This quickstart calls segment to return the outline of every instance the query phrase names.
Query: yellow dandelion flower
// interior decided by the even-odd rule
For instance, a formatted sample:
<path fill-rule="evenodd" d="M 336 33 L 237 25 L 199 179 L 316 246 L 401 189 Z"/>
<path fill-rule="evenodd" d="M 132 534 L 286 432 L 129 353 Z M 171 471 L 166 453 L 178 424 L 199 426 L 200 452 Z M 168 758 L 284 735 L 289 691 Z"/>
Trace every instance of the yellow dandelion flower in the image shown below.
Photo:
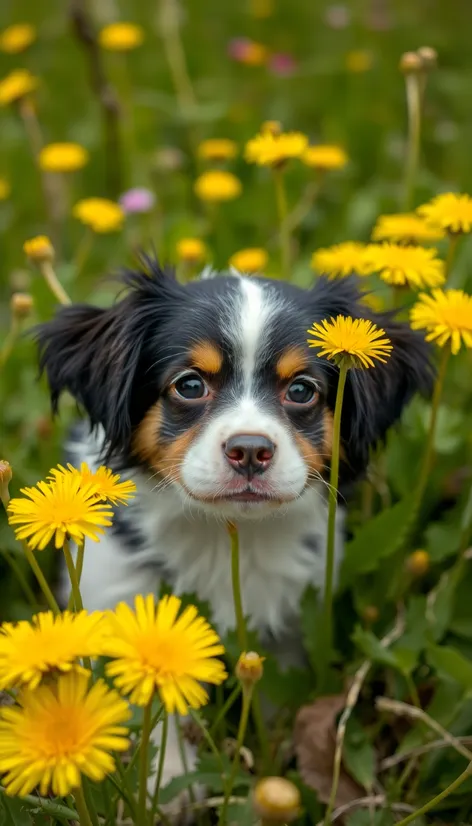
<path fill-rule="evenodd" d="M 179 240 L 176 245 L 176 251 L 179 261 L 184 261 L 190 263 L 196 263 L 203 262 L 207 256 L 207 249 L 203 241 L 198 238 L 187 237 Z"/>
<path fill-rule="evenodd" d="M 17 54 L 26 50 L 36 39 L 36 30 L 33 25 L 26 23 L 20 23 L 9 26 L 0 33 L 0 51 L 10 54 Z"/>
<path fill-rule="evenodd" d="M 66 172 L 79 170 L 87 164 L 89 159 L 89 155 L 86 149 L 77 143 L 69 142 L 63 142 L 61 143 L 53 143 L 45 146 L 39 153 L 39 165 L 44 170 L 52 172 Z"/>
<path fill-rule="evenodd" d="M 371 273 L 378 272 L 381 278 L 387 283 L 400 286 L 407 285 L 415 289 L 438 286 L 445 282 L 445 266 L 443 261 L 435 257 L 438 252 L 433 248 L 426 248 L 415 246 L 407 246 L 386 242 L 379 244 L 372 244 L 367 246 L 365 253 L 366 270 Z"/>
<path fill-rule="evenodd" d="M 71 672 L 59 677 L 56 684 L 39 686 L 35 691 L 24 690 L 19 697 L 19 706 L 0 708 L 0 771 L 7 794 L 24 796 L 38 786 L 41 795 L 51 793 L 62 797 L 81 785 L 81 774 L 85 775 L 95 782 L 100 782 L 115 770 L 115 762 L 110 752 L 125 751 L 129 746 L 128 729 L 121 725 L 130 719 L 131 713 L 128 704 L 113 690 L 109 690 L 103 680 L 98 680 L 88 690 L 89 674 Z"/>
<path fill-rule="evenodd" d="M 366 245 L 361 243 L 348 241 L 326 248 L 322 248 L 313 253 L 311 260 L 311 267 L 319 273 L 327 276 L 331 279 L 342 277 L 346 277 L 354 273 L 358 275 L 366 275 L 365 255 Z"/>
<path fill-rule="evenodd" d="M 233 254 L 229 261 L 229 265 L 242 273 L 248 273 L 250 274 L 264 271 L 268 262 L 268 253 L 262 248 L 248 248 L 237 251 Z"/>
<path fill-rule="evenodd" d="M 320 145 L 308 146 L 303 153 L 301 159 L 306 166 L 324 170 L 334 170 L 344 168 L 348 162 L 348 156 L 344 149 L 335 145 Z"/>
<path fill-rule="evenodd" d="M 308 144 L 308 139 L 303 133 L 297 132 L 277 133 L 268 129 L 266 129 L 247 142 L 245 150 L 245 158 L 247 162 L 265 166 L 277 167 L 292 158 L 297 158 L 301 157 Z"/>
<path fill-rule="evenodd" d="M 134 482 L 130 480 L 120 482 L 120 474 L 114 474 L 112 470 L 104 466 L 100 466 L 95 472 L 91 470 L 87 464 L 83 462 L 78 470 L 69 463 L 66 468 L 59 464 L 57 469 L 56 467 L 49 472 L 53 475 L 47 478 L 50 480 L 54 480 L 61 476 L 72 474 L 80 479 L 80 483 L 84 486 L 88 486 L 93 485 L 96 491 L 95 496 L 96 500 L 106 501 L 114 505 L 120 504 L 127 505 L 127 500 L 133 498 L 136 491 L 136 486 Z"/>
<path fill-rule="evenodd" d="M 96 612 L 89 615 L 85 610 L 75 614 L 67 612 L 57 616 L 50 611 L 36 614 L 31 622 L 21 621 L 15 625 L 6 623 L 0 627 L 0 690 L 15 688 L 23 684 L 34 690 L 40 682 L 44 675 L 56 671 L 64 672 L 80 668 L 78 660 L 85 657 L 99 657 L 103 650 L 106 627 L 103 621 L 103 614 Z"/>
<path fill-rule="evenodd" d="M 241 194 L 242 188 L 241 182 L 236 176 L 229 172 L 222 170 L 209 170 L 198 177 L 194 185 L 194 190 L 196 194 L 201 200 L 212 202 L 227 201 L 235 199 Z"/>
<path fill-rule="evenodd" d="M 17 539 L 27 541 L 30 547 L 43 550 L 54 537 L 56 548 L 61 548 L 67 536 L 80 543 L 85 537 L 99 542 L 99 534 L 103 534 L 103 528 L 111 525 L 112 512 L 110 506 L 96 500 L 97 486 L 92 484 L 84 485 L 79 475 L 71 473 L 57 476 L 52 483 L 41 481 L 34 487 L 20 489 L 25 498 L 13 498 L 8 505 L 8 521 L 14 528 Z"/>
<path fill-rule="evenodd" d="M 121 207 L 116 203 L 108 199 L 96 197 L 81 200 L 74 205 L 72 212 L 73 216 L 89 227 L 98 234 L 119 231 L 122 227 L 125 215 Z"/>
<path fill-rule="evenodd" d="M 374 366 L 374 359 L 385 362 L 393 348 L 383 329 L 379 328 L 372 322 L 366 319 L 355 319 L 338 315 L 336 319 L 325 319 L 320 323 L 315 323 L 308 333 L 316 337 L 307 341 L 310 347 L 323 348 L 317 355 L 320 357 L 327 356 L 328 360 L 333 360 L 339 363 L 346 359 L 351 367 L 369 368 Z"/>
<path fill-rule="evenodd" d="M 417 211 L 419 215 L 423 217 L 428 224 L 434 227 L 439 227 L 451 233 L 469 233 L 472 228 L 472 198 L 466 194 L 447 193 L 437 196 L 430 202 L 419 207 Z"/>
<path fill-rule="evenodd" d="M 38 79 L 25 69 L 19 69 L 13 71 L 0 81 L 0 106 L 5 106 L 15 102 L 26 96 L 36 90 L 39 83 Z"/>
<path fill-rule="evenodd" d="M 54 257 L 54 249 L 50 240 L 48 237 L 43 235 L 44 236 L 37 236 L 24 242 L 23 246 L 23 250 L 28 258 L 34 263 L 38 264 L 46 261 L 49 262 L 53 261 Z"/>
<path fill-rule="evenodd" d="M 446 291 L 436 289 L 430 294 L 420 294 L 419 300 L 412 308 L 410 314 L 411 325 L 413 329 L 427 331 L 426 341 L 434 341 L 441 347 L 450 342 L 452 354 L 458 354 L 462 344 L 467 348 L 472 348 L 472 297 L 459 289 L 450 289 Z"/>
<path fill-rule="evenodd" d="M 216 161 L 230 160 L 236 157 L 238 149 L 236 142 L 230 139 L 221 138 L 223 139 L 208 139 L 201 142 L 198 147 L 197 153 L 200 158 L 205 160 Z"/>
<path fill-rule="evenodd" d="M 0 178 L 0 201 L 5 200 L 9 197 L 11 189 L 9 184 L 4 178 Z"/>
<path fill-rule="evenodd" d="M 264 65 L 267 61 L 269 56 L 269 52 L 266 46 L 259 42 L 244 38 L 230 48 L 231 54 L 237 62 L 241 63 L 244 65 L 255 67 Z"/>
<path fill-rule="evenodd" d="M 398 214 L 388 214 L 379 216 L 372 233 L 372 239 L 375 241 L 387 240 L 399 242 L 416 243 L 421 243 L 439 240 L 443 238 L 445 234 L 441 228 L 429 225 L 425 220 L 414 213 L 400 213 Z"/>
<path fill-rule="evenodd" d="M 204 618 L 199 615 L 195 606 L 187 606 L 178 617 L 182 601 L 174 596 L 164 596 L 157 604 L 154 595 L 144 597 L 140 595 L 135 598 L 135 610 L 123 602 L 109 616 L 111 634 L 107 642 L 107 655 L 115 659 L 107 665 L 107 674 L 114 678 L 117 688 L 130 696 L 131 702 L 143 706 L 148 704 L 155 691 L 159 692 L 162 702 L 170 713 L 176 711 L 185 715 L 189 706 L 196 709 L 208 702 L 208 694 L 201 684 L 205 682 L 220 684 L 227 677 L 222 661 L 216 658 L 225 652 L 218 636 Z"/>
<path fill-rule="evenodd" d="M 348 72 L 356 74 L 357 73 L 363 73 L 371 69 L 373 65 L 373 57 L 372 52 L 365 50 L 350 50 L 345 57 L 345 65 Z"/>
<path fill-rule="evenodd" d="M 133 23 L 125 22 L 118 22 L 105 26 L 99 33 L 99 43 L 102 48 L 111 51 L 129 51 L 135 49 L 143 43 L 144 39 L 144 31 L 142 27 Z"/>

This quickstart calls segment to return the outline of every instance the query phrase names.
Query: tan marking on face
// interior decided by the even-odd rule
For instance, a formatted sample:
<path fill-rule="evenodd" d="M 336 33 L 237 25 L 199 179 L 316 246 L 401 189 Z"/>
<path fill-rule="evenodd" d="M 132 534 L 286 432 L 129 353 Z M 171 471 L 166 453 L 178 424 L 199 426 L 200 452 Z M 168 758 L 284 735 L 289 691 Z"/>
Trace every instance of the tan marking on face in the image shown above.
<path fill-rule="evenodd" d="M 134 436 L 133 445 L 135 453 L 142 459 L 152 465 L 156 453 L 159 440 L 159 433 L 162 421 L 162 412 L 161 403 L 159 400 L 154 406 L 150 408 L 139 425 Z"/>
<path fill-rule="evenodd" d="M 309 361 L 306 353 L 301 346 L 293 346 L 289 348 L 280 356 L 276 365 L 276 370 L 278 377 L 282 380 L 286 380 L 307 368 Z"/>
<path fill-rule="evenodd" d="M 162 420 L 162 413 L 161 402 L 157 402 L 148 412 L 138 427 L 134 439 L 134 449 L 136 454 L 164 477 L 173 481 L 180 482 L 180 470 L 186 454 L 190 448 L 200 429 L 198 425 L 191 428 L 170 442 L 164 443 L 160 440 L 160 428 Z"/>
<path fill-rule="evenodd" d="M 191 347 L 190 352 L 190 358 L 193 366 L 197 369 L 205 373 L 216 374 L 220 371 L 223 363 L 223 356 L 220 350 L 216 345 L 206 340 L 198 342 Z"/>
<path fill-rule="evenodd" d="M 307 466 L 309 473 L 317 472 L 320 473 L 325 469 L 331 459 L 332 451 L 333 425 L 333 415 L 331 411 L 326 409 L 323 414 L 323 439 L 321 443 L 317 445 L 313 445 L 309 439 L 299 433 L 295 433 L 295 440 L 298 448 Z"/>

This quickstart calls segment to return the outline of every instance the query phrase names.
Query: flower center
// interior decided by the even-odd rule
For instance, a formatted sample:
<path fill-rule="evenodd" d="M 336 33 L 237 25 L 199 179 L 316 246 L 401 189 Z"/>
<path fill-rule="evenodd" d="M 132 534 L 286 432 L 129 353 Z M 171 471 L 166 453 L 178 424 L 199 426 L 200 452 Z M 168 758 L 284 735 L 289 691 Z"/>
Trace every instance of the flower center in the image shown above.
<path fill-rule="evenodd" d="M 28 721 L 31 726 L 30 731 L 30 738 L 35 744 L 36 749 L 46 758 L 66 757 L 74 754 L 81 750 L 89 741 L 95 730 L 94 722 L 86 710 L 76 705 L 56 705 L 50 709 L 39 711 L 36 716 L 35 722 Z"/>

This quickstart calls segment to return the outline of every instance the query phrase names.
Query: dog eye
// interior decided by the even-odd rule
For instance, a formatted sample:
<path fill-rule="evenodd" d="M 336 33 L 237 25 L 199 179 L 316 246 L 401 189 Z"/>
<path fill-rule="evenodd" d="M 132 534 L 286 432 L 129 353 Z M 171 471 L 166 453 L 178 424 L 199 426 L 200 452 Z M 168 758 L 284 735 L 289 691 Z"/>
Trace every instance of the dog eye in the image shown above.
<path fill-rule="evenodd" d="M 296 378 L 288 388 L 285 395 L 285 401 L 293 404 L 306 405 L 312 402 L 317 398 L 318 394 L 316 385 L 312 380 L 304 378 Z"/>
<path fill-rule="evenodd" d="M 201 377 L 195 373 L 187 374 L 177 379 L 173 386 L 176 394 L 180 397 L 186 400 L 196 400 L 208 396 L 209 391 L 207 386 Z"/>

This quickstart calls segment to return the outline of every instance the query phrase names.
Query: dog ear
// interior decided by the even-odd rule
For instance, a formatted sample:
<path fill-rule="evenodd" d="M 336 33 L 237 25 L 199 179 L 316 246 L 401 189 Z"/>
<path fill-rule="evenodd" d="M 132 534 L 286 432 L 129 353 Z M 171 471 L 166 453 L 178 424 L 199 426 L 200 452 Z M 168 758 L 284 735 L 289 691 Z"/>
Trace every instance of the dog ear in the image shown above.
<path fill-rule="evenodd" d="M 166 302 L 177 294 L 179 286 L 170 274 L 161 271 L 155 262 L 146 261 L 148 272 L 126 272 L 121 279 L 131 290 L 123 299 L 107 310 L 83 304 L 61 308 L 53 320 L 36 328 L 35 335 L 38 344 L 40 371 L 46 373 L 50 389 L 53 412 L 57 412 L 60 397 L 63 391 L 68 391 L 87 414 L 92 426 L 101 425 L 105 431 L 106 455 L 126 453 L 130 443 L 133 425 L 156 398 L 157 392 L 148 370 L 150 357 L 156 358 L 151 345 L 166 315 Z M 145 357 L 149 348 L 149 359 Z"/>
<path fill-rule="evenodd" d="M 361 475 L 367 467 L 371 449 L 385 438 L 387 431 L 400 417 L 405 406 L 416 392 L 427 394 L 431 392 L 434 380 L 434 371 L 431 360 L 431 349 L 421 334 L 412 330 L 408 323 L 396 320 L 393 312 L 375 313 L 363 302 L 357 279 L 351 278 L 327 282 L 320 278 L 312 291 L 316 301 L 316 320 L 324 318 L 334 318 L 339 315 L 368 319 L 384 330 L 394 348 L 384 364 L 375 360 L 375 366 L 367 369 L 349 369 L 344 396 L 341 424 L 341 438 L 344 456 L 342 471 L 343 481 L 350 481 Z M 329 361 L 328 378 L 329 383 L 328 404 L 334 409 L 339 371 Z"/>

